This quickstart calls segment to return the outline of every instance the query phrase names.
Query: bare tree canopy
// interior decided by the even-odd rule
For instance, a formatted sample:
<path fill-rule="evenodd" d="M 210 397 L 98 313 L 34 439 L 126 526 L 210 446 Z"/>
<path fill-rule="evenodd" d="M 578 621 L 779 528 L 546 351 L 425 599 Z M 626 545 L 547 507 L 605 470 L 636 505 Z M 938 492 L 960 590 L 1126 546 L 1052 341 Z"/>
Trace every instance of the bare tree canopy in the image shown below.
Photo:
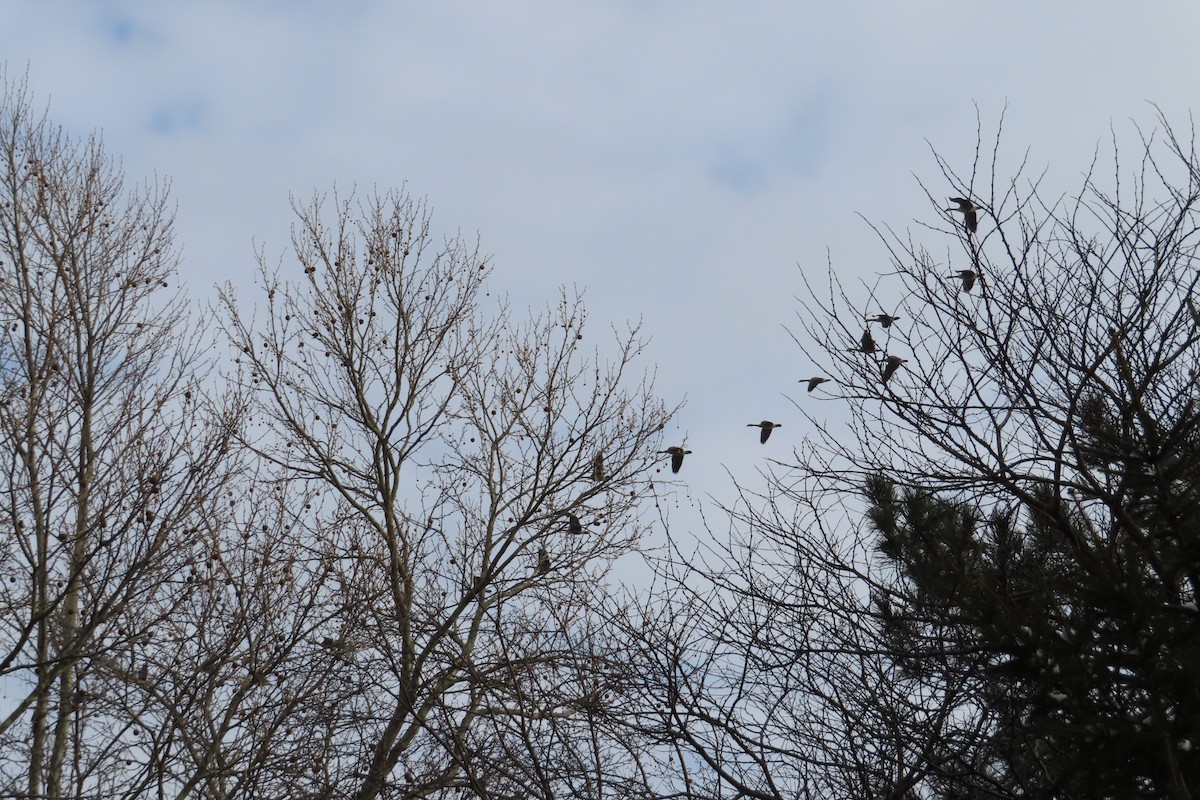
<path fill-rule="evenodd" d="M 630 779 L 637 754 L 600 725 L 620 657 L 604 629 L 605 614 L 618 612 L 605 587 L 611 563 L 634 548 L 648 523 L 641 518 L 654 445 L 669 416 L 646 379 L 628 374 L 642 346 L 635 328 L 614 336 L 612 362 L 587 349 L 585 310 L 577 297 L 566 297 L 528 321 L 514 321 L 500 303 L 490 315 L 481 308 L 489 261 L 459 238 L 435 246 L 425 205 L 402 193 L 365 199 L 319 197 L 297 209 L 295 281 L 263 271 L 267 316 L 257 328 L 228 300 L 230 327 L 264 432 L 246 442 L 276 473 L 278 493 L 261 504 L 279 503 L 281 515 L 303 494 L 306 512 L 290 515 L 291 552 L 305 553 L 289 565 L 320 586 L 311 603 L 309 640 L 335 642 L 322 657 L 338 660 L 336 690 L 326 685 L 319 715 L 273 747 L 323 747 L 308 757 L 329 765 L 329 786 L 359 785 L 353 797 L 375 797 L 397 781 L 418 795 L 459 788 L 481 796 L 584 794 Z M 594 462 L 603 455 L 604 475 L 594 475 Z"/>
<path fill-rule="evenodd" d="M 697 541 L 668 527 L 653 476 L 679 473 L 690 446 L 661 440 L 675 410 L 657 397 L 638 325 L 594 329 L 579 293 L 562 292 L 537 313 L 515 314 L 491 291 L 495 260 L 462 235 L 438 236 L 426 203 L 405 192 L 322 194 L 295 203 L 291 250 L 276 262 L 261 250 L 253 301 L 224 288 L 214 315 L 193 314 L 175 284 L 178 261 L 166 184 L 129 185 L 96 138 L 71 139 L 34 111 L 24 84 L 8 81 L 0 105 L 0 429 L 6 452 L 0 485 L 0 795 L 29 798 L 740 798 L 1193 798 L 1200 790 L 1200 412 L 1196 395 L 1200 361 L 1200 158 L 1163 118 L 1129 150 L 1096 155 L 1077 192 L 1054 195 L 1021 157 L 1009 168 L 999 129 L 962 174 L 936 154 L 916 234 L 875 227 L 891 263 L 869 287 L 806 274 L 795 341 L 813 371 L 786 378 L 811 432 L 790 459 L 768 438 L 780 422 L 746 422 L 777 460 L 761 492 L 743 483 L 723 506 L 727 528 Z M 646 557 L 655 571 L 649 588 L 619 581 L 621 560 Z M 666 528 L 666 545 L 651 551 L 646 538 Z"/>
<path fill-rule="evenodd" d="M 649 636 L 639 636 L 646 695 L 640 724 L 676 749 L 679 769 L 663 769 L 670 785 L 689 797 L 1192 797 L 1200 785 L 1198 580 L 1200 576 L 1197 375 L 1200 371 L 1200 314 L 1197 310 L 1200 167 L 1193 145 L 1160 117 L 1155 133 L 1142 133 L 1132 161 L 1114 142 L 1109 173 L 1099 152 L 1075 195 L 1051 196 L 1042 175 L 1027 176 L 1023 160 L 1005 174 L 1000 131 L 964 175 L 940 158 L 918 235 L 876 228 L 892 260 L 873 286 L 845 287 L 832 267 L 823 283 L 808 275 L 795 340 L 808 361 L 832 380 L 829 400 L 796 399 L 814 431 L 762 495 L 745 488 L 730 509 L 730 530 L 693 555 L 681 546 L 660 562 L 661 598 L 645 606 Z M 863 319 L 881 324 L 863 335 Z"/>
<path fill-rule="evenodd" d="M 215 497 L 228 479 L 236 407 L 202 399 L 197 388 L 208 370 L 197 335 L 171 291 L 176 263 L 169 201 L 163 185 L 130 189 L 97 139 L 73 140 L 35 112 L 23 84 L 8 84 L 0 108 L 0 280 L 0 433 L 7 456 L 0 472 L 0 570 L 0 675 L 8 691 L 0 727 L 0 786 L 13 797 L 135 796 L 155 779 L 153 761 L 139 740 L 138 721 L 151 703 L 142 652 L 171 604 L 185 602 L 191 588 L 184 575 L 197 554 L 196 533 L 220 519 Z"/>
<path fill-rule="evenodd" d="M 637 327 L 594 331 L 579 296 L 561 294 L 542 313 L 517 319 L 485 289 L 492 268 L 477 248 L 459 238 L 437 241 L 425 204 L 400 191 L 368 198 L 318 197 L 297 207 L 292 254 L 285 274 L 261 269 L 262 306 L 245 308 L 226 290 L 216 324 L 195 325 L 173 283 L 176 260 L 166 186 L 128 187 L 96 138 L 75 142 L 34 112 L 23 85 L 9 84 L 0 112 L 0 305 L 3 315 L 0 430 L 11 455 L 1 475 L 0 675 L 7 687 L 0 720 L 0 794 L 24 797 L 237 797 L 606 796 L 643 792 L 642 745 L 612 712 L 630 695 L 626 663 L 610 620 L 625 615 L 609 573 L 616 560 L 636 552 L 646 531 L 660 433 L 672 413 L 655 395 Z M 208 358 L 230 353 L 219 371 Z"/>

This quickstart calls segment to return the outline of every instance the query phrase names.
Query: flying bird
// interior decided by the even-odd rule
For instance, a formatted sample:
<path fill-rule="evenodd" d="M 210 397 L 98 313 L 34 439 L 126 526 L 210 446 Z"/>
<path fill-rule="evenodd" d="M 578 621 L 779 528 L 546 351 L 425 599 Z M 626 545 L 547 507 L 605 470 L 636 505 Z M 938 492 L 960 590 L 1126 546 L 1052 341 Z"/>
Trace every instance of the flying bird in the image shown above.
<path fill-rule="evenodd" d="M 870 322 L 877 322 L 881 324 L 884 329 L 889 328 L 893 322 L 897 321 L 901 317 L 885 314 L 887 313 L 880 313 L 874 316 L 870 316 L 865 319 Z"/>
<path fill-rule="evenodd" d="M 801 382 L 807 381 L 807 391 L 810 393 L 821 384 L 832 380 L 824 377 L 823 377 L 813 377 L 806 379 L 801 379 Z"/>
<path fill-rule="evenodd" d="M 602 453 L 598 453 L 593 457 L 592 470 L 592 480 L 597 481 L 604 481 L 604 472 L 603 457 Z"/>
<path fill-rule="evenodd" d="M 568 517 L 568 529 L 570 534 L 580 534 L 584 531 L 580 519 L 575 514 L 567 512 L 566 516 Z"/>
<path fill-rule="evenodd" d="M 749 427 L 758 427 L 761 429 L 760 438 L 760 443 L 765 444 L 769 437 L 773 429 L 780 427 L 783 425 L 774 423 L 768 420 L 764 420 L 759 423 L 750 423 L 746 425 Z"/>
<path fill-rule="evenodd" d="M 682 446 L 673 446 L 659 452 L 671 455 L 671 470 L 674 475 L 680 471 L 685 455 L 693 453 L 689 450 L 685 450 Z"/>
<path fill-rule="evenodd" d="M 977 212 L 980 208 L 969 199 L 960 197 L 950 198 L 950 202 L 955 203 L 957 207 L 944 209 L 948 212 L 961 213 L 964 215 L 964 227 L 968 233 L 976 233 L 978 222 Z"/>
<path fill-rule="evenodd" d="M 886 357 L 882 375 L 883 382 L 886 383 L 898 369 L 902 363 L 905 363 L 906 359 L 894 355 L 890 355 Z"/>
<path fill-rule="evenodd" d="M 966 269 L 961 270 L 957 270 L 955 274 L 949 275 L 948 277 L 960 279 L 962 291 L 969 293 L 976 282 L 977 274 L 974 270 Z"/>
<path fill-rule="evenodd" d="M 870 354 L 874 354 L 877 348 L 876 344 L 871 334 L 869 329 L 865 329 L 860 341 L 859 346 L 855 348 L 850 348 L 850 351 Z"/>

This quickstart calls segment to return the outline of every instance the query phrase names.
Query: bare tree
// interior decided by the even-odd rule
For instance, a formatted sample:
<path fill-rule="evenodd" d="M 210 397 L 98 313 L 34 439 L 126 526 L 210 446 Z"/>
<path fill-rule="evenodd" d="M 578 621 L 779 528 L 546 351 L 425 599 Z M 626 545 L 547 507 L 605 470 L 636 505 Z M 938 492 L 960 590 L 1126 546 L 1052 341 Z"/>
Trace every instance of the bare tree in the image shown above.
<path fill-rule="evenodd" d="M 969 687 L 924 683 L 902 669 L 889 651 L 890 643 L 870 608 L 867 587 L 885 579 L 872 573 L 863 556 L 871 543 L 839 523 L 845 512 L 825 494 L 799 495 L 794 486 L 761 496 L 742 489 L 738 502 L 723 509 L 730 522 L 726 533 L 711 532 L 698 546 L 684 539 L 663 550 L 656 562 L 657 586 L 640 604 L 641 613 L 629 630 L 630 670 L 640 693 L 625 720 L 640 736 L 657 743 L 649 769 L 657 796 L 694 798 L 751 797 L 772 800 L 797 797 L 906 798 L 944 757 L 943 745 L 971 733 L 978 721 L 962 712 Z"/>
<path fill-rule="evenodd" d="M 487 291 L 488 263 L 458 237 L 436 246 L 425 206 L 401 193 L 359 202 L 335 197 L 298 207 L 294 243 L 298 280 L 285 280 L 262 267 L 265 308 L 243 314 L 228 291 L 223 299 L 232 370 L 215 376 L 202 352 L 212 347 L 171 286 L 177 264 L 166 186 L 129 189 L 96 138 L 75 142 L 33 112 L 24 85 L 10 85 L 0 108 L 0 322 L 0 432 L 12 455 L 1 473 L 0 584 L 0 792 L 22 797 L 164 797 L 621 796 L 645 793 L 642 741 L 616 718 L 633 693 L 617 627 L 628 611 L 612 590 L 611 568 L 640 547 L 659 434 L 672 413 L 655 397 L 650 376 L 631 373 L 644 345 L 635 326 L 592 349 L 581 299 L 564 294 L 541 314 L 517 321 Z"/>
<path fill-rule="evenodd" d="M 1006 175 L 1000 132 L 964 177 L 938 157 L 941 172 L 920 237 L 879 228 L 893 267 L 872 286 L 844 287 L 831 267 L 825 286 L 809 279 L 795 342 L 834 389 L 821 401 L 805 396 L 796 402 L 814 430 L 791 463 L 780 464 L 762 496 L 742 488 L 728 532 L 694 554 L 681 550 L 664 555 L 662 601 L 647 606 L 641 654 L 648 701 L 660 698 L 656 715 L 643 702 L 641 728 L 678 753 L 675 763 L 662 761 L 663 782 L 687 797 L 1193 797 L 1200 780 L 1195 721 L 1200 619 L 1196 613 L 1200 482 L 1196 475 L 1200 314 L 1195 302 L 1200 164 L 1192 145 L 1160 118 L 1157 134 L 1146 134 L 1132 170 L 1112 151 L 1112 179 L 1102 179 L 1098 154 L 1077 195 L 1050 196 L 1043 176 L 1026 179 L 1024 158 Z"/>
<path fill-rule="evenodd" d="M 1194 687 L 1197 640 L 1195 535 L 1200 489 L 1193 467 L 1198 423 L 1195 401 L 1200 339 L 1194 307 L 1200 177 L 1195 149 L 1160 118 L 1158 134 L 1144 135 L 1134 168 L 1127 168 L 1114 141 L 1112 178 L 1103 180 L 1094 161 L 1077 195 L 1047 198 L 1042 177 L 1000 176 L 1000 136 L 965 178 L 938 159 L 949 193 L 971 199 L 980 215 L 977 231 L 967 231 L 947 215 L 929 231 L 956 243 L 944 261 L 911 240 L 886 234 L 896 271 L 880 280 L 901 283 L 899 313 L 910 323 L 889 327 L 883 349 L 906 360 L 886 385 L 875 364 L 839 350 L 853 304 L 833 280 L 829 301 L 806 303 L 802 347 L 834 372 L 852 415 L 857 442 L 825 435 L 803 461 L 809 475 L 843 494 L 863 493 L 871 508 L 869 526 L 896 580 L 877 587 L 875 606 L 909 652 L 897 653 L 911 674 L 974 684 L 976 708 L 993 715 L 979 738 L 957 753 L 939 789 L 1033 796 L 1095 796 L 1100 789 L 1120 795 L 1191 797 L 1200 778 L 1193 745 Z M 979 175 L 985 157 L 993 171 Z"/>
<path fill-rule="evenodd" d="M 515 321 L 500 302 L 486 312 L 488 260 L 458 237 L 436 244 L 425 205 L 401 193 L 366 199 L 318 197 L 298 209 L 293 241 L 299 280 L 285 280 L 264 266 L 265 317 L 257 323 L 226 294 L 228 330 L 256 403 L 246 443 L 270 465 L 278 494 L 260 493 L 255 512 L 271 515 L 286 543 L 262 546 L 265 558 L 285 560 L 295 600 L 275 601 L 250 625 L 278 627 L 271 615 L 297 619 L 289 643 L 271 650 L 278 669 L 320 678 L 304 691 L 320 693 L 282 715 L 256 793 L 280 791 L 290 779 L 313 795 L 336 797 L 431 796 L 455 790 L 482 797 L 577 795 L 610 797 L 638 777 L 629 766 L 638 755 L 626 732 L 605 725 L 605 709 L 624 689 L 611 680 L 621 659 L 605 629 L 606 615 L 620 615 L 605 577 L 615 560 L 633 551 L 649 524 L 642 516 L 654 446 L 670 413 L 655 396 L 648 378 L 628 374 L 643 346 L 636 328 L 614 335 L 611 361 L 585 351 L 586 314 L 578 297 L 566 297 L 529 321 Z M 288 777 L 288 760 L 311 766 L 320 774 Z M 224 748 L 229 737 L 212 736 L 209 747 Z M 247 526 L 251 542 L 264 530 Z"/>
<path fill-rule="evenodd" d="M 206 515 L 228 474 L 234 409 L 214 407 L 200 399 L 205 370 L 199 339 L 170 292 L 177 262 L 172 239 L 172 218 L 165 186 L 129 188 L 97 138 L 75 141 L 34 112 L 24 83 L 6 81 L 0 111 L 0 428 L 6 457 L 0 470 L 0 676 L 6 688 L 0 723 L 0 792 L 29 798 L 137 794 L 149 778 L 137 763 L 128 724 L 141 708 L 121 708 L 111 692 L 132 674 L 127 655 L 154 632 L 160 618 L 144 613 L 143 601 L 175 577 L 195 551 L 189 534 Z"/>

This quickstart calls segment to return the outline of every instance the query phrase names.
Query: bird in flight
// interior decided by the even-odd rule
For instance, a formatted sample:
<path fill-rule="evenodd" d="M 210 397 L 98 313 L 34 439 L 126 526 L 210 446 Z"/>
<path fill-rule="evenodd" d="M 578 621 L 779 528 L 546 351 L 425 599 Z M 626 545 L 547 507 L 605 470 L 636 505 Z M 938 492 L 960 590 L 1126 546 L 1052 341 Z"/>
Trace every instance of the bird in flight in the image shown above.
<path fill-rule="evenodd" d="M 967 232 L 971 234 L 976 232 L 978 224 L 977 212 L 980 208 L 976 204 L 969 199 L 961 197 L 950 198 L 950 202 L 957 204 L 955 208 L 947 208 L 946 211 L 964 214 L 964 226 Z"/>
<path fill-rule="evenodd" d="M 680 471 L 685 455 L 693 453 L 689 450 L 685 450 L 682 446 L 672 446 L 664 450 L 659 452 L 671 455 L 671 470 L 674 475 Z"/>
<path fill-rule="evenodd" d="M 807 379 L 801 379 L 801 382 L 807 382 L 807 391 L 811 393 L 816 388 L 821 384 L 832 380 L 824 377 L 812 377 Z"/>
<path fill-rule="evenodd" d="M 867 317 L 867 321 L 872 322 L 877 322 L 881 324 L 884 329 L 889 328 L 893 322 L 897 321 L 901 317 L 885 314 L 887 313 L 880 313 L 876 315 Z"/>
<path fill-rule="evenodd" d="M 758 427 L 761 429 L 760 438 L 760 443 L 765 444 L 769 437 L 773 429 L 783 426 L 780 424 L 774 423 L 768 420 L 764 420 L 759 423 L 750 423 L 746 425 L 749 427 Z"/>
<path fill-rule="evenodd" d="M 581 534 L 583 530 L 582 524 L 579 518 L 574 514 L 569 512 L 565 515 L 568 517 L 568 529 L 570 534 Z"/>
<path fill-rule="evenodd" d="M 885 365 L 883 369 L 882 379 L 885 384 L 898 369 L 902 363 L 905 363 L 906 359 L 893 355 L 888 355 L 885 360 Z"/>
<path fill-rule="evenodd" d="M 967 269 L 957 270 L 956 273 L 946 277 L 957 278 L 961 281 L 961 287 L 964 292 L 970 292 L 976 281 L 977 277 L 977 273 L 973 270 Z"/>
<path fill-rule="evenodd" d="M 870 354 L 874 354 L 877 348 L 876 344 L 871 334 L 869 329 L 865 329 L 860 341 L 859 346 L 854 348 L 850 348 L 850 351 Z"/>

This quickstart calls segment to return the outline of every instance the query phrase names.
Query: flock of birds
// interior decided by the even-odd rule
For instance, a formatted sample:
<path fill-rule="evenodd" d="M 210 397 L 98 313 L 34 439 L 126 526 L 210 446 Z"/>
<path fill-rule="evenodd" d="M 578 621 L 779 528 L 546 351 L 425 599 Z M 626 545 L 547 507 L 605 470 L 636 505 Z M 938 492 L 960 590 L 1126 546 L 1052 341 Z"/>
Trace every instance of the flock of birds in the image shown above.
<path fill-rule="evenodd" d="M 879 350 L 871 332 L 870 324 L 875 323 L 886 329 L 899 320 L 899 316 L 882 312 L 865 318 L 867 325 L 857 346 L 849 350 L 874 356 Z M 957 206 L 944 210 L 964 214 L 964 228 L 969 238 L 976 233 L 980 207 L 967 198 L 955 197 L 949 200 Z M 685 456 L 694 452 L 682 446 L 672 446 L 657 452 L 670 456 L 671 473 L 678 474 L 683 464 Z M 886 384 L 906 360 L 896 355 L 886 355 L 882 360 L 881 381 Z M 976 271 L 964 268 L 946 277 L 959 279 L 963 292 L 970 292 L 978 276 Z M 538 549 L 534 575 L 544 575 L 552 569 L 552 562 L 545 545 L 541 544 Z M 765 444 L 774 430 L 783 426 L 768 419 L 755 423 L 748 423 L 746 427 L 756 427 L 760 429 L 759 442 Z M 605 477 L 603 454 L 595 453 L 592 463 L 592 480 L 601 482 Z M 568 532 L 572 534 L 581 534 L 584 530 L 582 522 L 576 514 L 564 511 L 561 515 L 566 517 Z M 810 393 L 822 384 L 833 380 L 820 375 L 800 380 Z"/>
<path fill-rule="evenodd" d="M 963 223 L 968 236 L 974 235 L 978 226 L 978 212 L 981 208 L 967 197 L 953 197 L 949 200 L 956 206 L 945 211 L 963 214 Z M 882 361 L 882 380 L 885 385 L 907 359 L 895 355 L 887 355 Z M 685 455 L 693 453 L 681 446 L 672 446 L 658 453 L 671 455 L 671 472 L 676 475 L 681 469 Z M 971 292 L 979 273 L 971 269 L 961 269 L 946 277 L 959 279 L 963 292 Z M 864 331 L 858 346 L 850 350 L 874 355 L 878 348 L 868 326 Z M 760 427 L 760 443 L 765 444 L 774 429 L 783 425 L 767 420 L 756 423 L 748 423 L 747 427 Z M 880 313 L 866 318 L 867 323 L 876 322 L 886 329 L 901 317 Z M 815 376 L 799 381 L 807 384 L 807 392 L 811 392 L 830 378 Z"/>

